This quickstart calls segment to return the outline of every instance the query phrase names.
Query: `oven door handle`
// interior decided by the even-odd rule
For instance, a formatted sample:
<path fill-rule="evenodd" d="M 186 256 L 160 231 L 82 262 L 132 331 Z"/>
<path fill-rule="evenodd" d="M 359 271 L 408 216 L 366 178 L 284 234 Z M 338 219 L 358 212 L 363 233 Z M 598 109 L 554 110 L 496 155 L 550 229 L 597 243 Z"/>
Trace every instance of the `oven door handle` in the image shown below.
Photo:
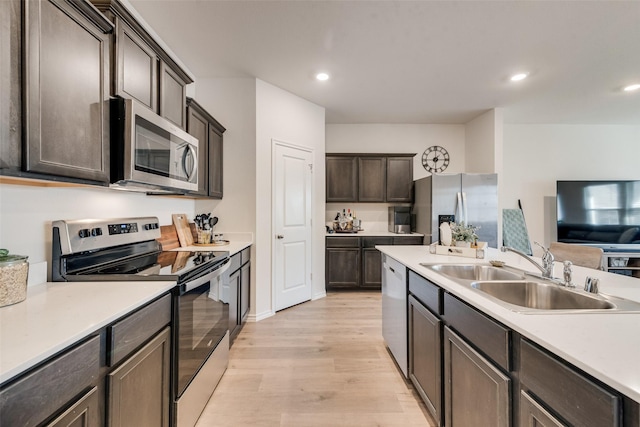
<path fill-rule="evenodd" d="M 230 259 L 226 259 L 219 267 L 212 271 L 200 277 L 194 279 L 181 285 L 181 294 L 186 293 L 218 277 L 228 270 L 230 266 Z"/>

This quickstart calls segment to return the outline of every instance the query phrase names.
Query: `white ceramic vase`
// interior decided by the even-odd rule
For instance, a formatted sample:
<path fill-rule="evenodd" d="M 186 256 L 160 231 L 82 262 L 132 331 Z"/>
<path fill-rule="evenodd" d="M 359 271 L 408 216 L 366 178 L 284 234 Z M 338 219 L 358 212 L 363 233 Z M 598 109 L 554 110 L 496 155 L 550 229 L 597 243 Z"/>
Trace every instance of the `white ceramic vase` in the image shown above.
<path fill-rule="evenodd" d="M 470 248 L 471 246 L 471 242 L 463 241 L 455 241 L 455 246 L 458 247 Z"/>
<path fill-rule="evenodd" d="M 451 246 L 452 242 L 452 233 L 451 228 L 449 223 L 444 222 L 439 226 L 440 232 L 440 241 L 441 245 L 446 246 Z"/>

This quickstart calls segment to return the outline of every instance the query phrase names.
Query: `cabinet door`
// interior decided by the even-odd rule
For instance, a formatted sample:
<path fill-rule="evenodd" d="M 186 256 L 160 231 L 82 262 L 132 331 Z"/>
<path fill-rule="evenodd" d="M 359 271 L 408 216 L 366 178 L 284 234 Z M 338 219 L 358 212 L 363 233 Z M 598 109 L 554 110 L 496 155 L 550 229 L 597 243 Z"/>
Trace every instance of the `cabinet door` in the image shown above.
<path fill-rule="evenodd" d="M 208 193 L 210 197 L 217 199 L 223 199 L 223 136 L 221 131 L 211 124 L 209 126 L 208 166 Z"/>
<path fill-rule="evenodd" d="M 99 411 L 101 406 L 99 402 L 99 394 L 96 387 L 93 387 L 89 392 L 84 395 L 66 411 L 54 420 L 46 425 L 48 427 L 90 427 L 99 425 Z"/>
<path fill-rule="evenodd" d="M 413 202 L 412 194 L 413 182 L 413 157 L 388 157 L 387 160 L 386 198 L 386 202 Z"/>
<path fill-rule="evenodd" d="M 326 250 L 326 269 L 325 273 L 326 279 L 326 286 L 336 288 L 350 288 L 359 286 L 360 282 L 360 248 L 332 248 Z"/>
<path fill-rule="evenodd" d="M 445 410 L 445 425 L 453 427 L 460 426 L 481 426 L 508 427 L 510 419 L 510 379 L 477 352 L 446 326 L 444 330 Z"/>
<path fill-rule="evenodd" d="M 186 124 L 186 83 L 178 76 L 179 75 L 163 62 L 160 62 L 160 103 L 159 114 L 174 123 L 184 129 Z"/>
<path fill-rule="evenodd" d="M 564 427 L 565 425 L 556 418 L 532 398 L 529 394 L 524 391 L 521 391 L 520 398 L 520 427 Z"/>
<path fill-rule="evenodd" d="M 107 414 L 108 426 L 112 427 L 131 426 L 169 426 L 169 394 L 170 328 L 167 327 L 141 349 L 108 375 L 108 403 Z"/>
<path fill-rule="evenodd" d="M 238 332 L 239 320 L 239 307 L 240 285 L 241 275 L 239 269 L 230 275 L 229 280 L 229 324 L 230 338 L 233 339 Z"/>
<path fill-rule="evenodd" d="M 142 40 L 134 30 L 121 19 L 117 19 L 116 52 L 117 69 L 116 84 L 116 94 L 124 98 L 134 99 L 145 105 L 154 111 L 158 111 L 157 97 L 158 79 L 158 62 L 157 55 L 149 45 Z"/>
<path fill-rule="evenodd" d="M 242 267 L 241 272 L 240 302 L 240 322 L 242 323 L 245 321 L 249 311 L 250 305 L 250 263 L 247 263 Z"/>
<path fill-rule="evenodd" d="M 22 134 L 22 59 L 21 54 L 22 34 L 21 27 L 22 5 L 25 1 L 17 0 L 0 1 L 0 37 L 2 45 L 0 49 L 0 106 L 0 149 L 0 169 L 11 169 L 17 171 L 21 170 L 22 164 L 21 154 Z"/>
<path fill-rule="evenodd" d="M 326 156 L 326 202 L 356 202 L 358 199 L 358 187 L 357 158 L 344 156 Z"/>
<path fill-rule="evenodd" d="M 386 180 L 387 182 L 386 166 L 387 162 L 385 157 L 363 157 L 359 159 L 358 168 L 358 202 L 385 202 L 386 198 Z"/>
<path fill-rule="evenodd" d="M 187 130 L 189 134 L 197 138 L 199 142 L 198 147 L 198 190 L 192 194 L 207 196 L 209 183 L 208 173 L 209 139 L 209 124 L 206 118 L 193 108 L 189 107 L 188 111 Z"/>
<path fill-rule="evenodd" d="M 371 289 L 381 289 L 382 277 L 382 254 L 376 248 L 362 248 L 362 282 L 361 287 Z"/>
<path fill-rule="evenodd" d="M 24 1 L 25 14 L 26 52 L 25 59 L 26 111 L 25 160 L 24 165 L 27 171 L 37 172 L 109 183 L 109 92 L 110 34 L 113 25 L 94 9 L 88 10 L 79 2 L 75 3 L 59 0 Z"/>
<path fill-rule="evenodd" d="M 442 425 L 442 368 L 441 364 L 442 356 L 442 322 L 417 300 L 413 296 L 409 296 L 408 328 L 409 334 L 409 377 L 439 426 Z"/>

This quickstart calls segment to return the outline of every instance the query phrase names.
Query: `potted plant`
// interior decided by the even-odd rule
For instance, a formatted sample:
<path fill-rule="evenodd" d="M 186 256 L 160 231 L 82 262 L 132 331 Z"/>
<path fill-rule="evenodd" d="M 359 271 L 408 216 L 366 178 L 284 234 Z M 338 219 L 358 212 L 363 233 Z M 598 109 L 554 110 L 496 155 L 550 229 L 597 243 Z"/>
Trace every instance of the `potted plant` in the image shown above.
<path fill-rule="evenodd" d="M 476 233 L 479 227 L 471 225 L 472 224 L 467 225 L 463 222 L 459 223 L 455 223 L 451 225 L 452 238 L 455 243 L 455 246 L 462 247 L 469 247 L 478 239 L 478 235 Z"/>

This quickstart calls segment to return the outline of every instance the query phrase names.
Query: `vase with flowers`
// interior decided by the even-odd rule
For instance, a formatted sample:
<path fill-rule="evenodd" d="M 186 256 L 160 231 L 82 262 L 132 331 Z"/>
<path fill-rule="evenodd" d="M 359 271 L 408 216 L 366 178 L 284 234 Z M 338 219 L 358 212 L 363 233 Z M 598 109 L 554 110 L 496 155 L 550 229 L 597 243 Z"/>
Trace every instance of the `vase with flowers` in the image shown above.
<path fill-rule="evenodd" d="M 478 236 L 476 233 L 479 227 L 471 225 L 472 224 L 467 225 L 463 222 L 459 223 L 452 223 L 451 228 L 452 238 L 455 243 L 455 246 L 460 247 L 471 247 L 471 244 L 477 242 Z"/>

